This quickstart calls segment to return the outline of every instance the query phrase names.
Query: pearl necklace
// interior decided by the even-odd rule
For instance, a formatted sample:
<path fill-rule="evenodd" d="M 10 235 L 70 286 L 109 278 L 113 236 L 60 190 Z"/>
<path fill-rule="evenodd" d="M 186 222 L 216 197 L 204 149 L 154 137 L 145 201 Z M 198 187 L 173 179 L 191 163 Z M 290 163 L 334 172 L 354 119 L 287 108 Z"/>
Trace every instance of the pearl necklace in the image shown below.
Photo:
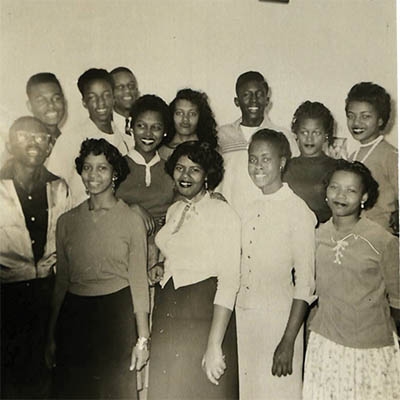
<path fill-rule="evenodd" d="M 360 146 L 355 153 L 353 159 L 353 161 L 357 161 L 356 160 L 361 148 L 371 146 L 370 148 L 364 157 L 360 161 L 361 163 L 365 163 L 366 160 L 375 149 L 378 145 L 384 138 L 383 135 L 379 135 L 378 137 L 371 142 L 370 142 L 366 144 L 360 144 Z"/>

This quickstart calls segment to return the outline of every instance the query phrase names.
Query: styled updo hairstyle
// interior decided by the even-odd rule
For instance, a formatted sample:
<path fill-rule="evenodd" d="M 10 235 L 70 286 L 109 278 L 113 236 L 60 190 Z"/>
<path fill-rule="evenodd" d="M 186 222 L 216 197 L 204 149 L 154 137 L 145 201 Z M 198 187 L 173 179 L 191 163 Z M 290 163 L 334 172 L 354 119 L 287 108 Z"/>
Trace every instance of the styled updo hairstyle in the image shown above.
<path fill-rule="evenodd" d="M 300 105 L 296 110 L 293 117 L 291 127 L 292 132 L 297 135 L 300 127 L 301 122 L 305 119 L 313 119 L 321 121 L 327 136 L 328 145 L 332 145 L 334 140 L 334 119 L 330 111 L 323 103 L 317 102 L 312 102 L 307 100 Z"/>
<path fill-rule="evenodd" d="M 335 168 L 328 174 L 324 182 L 325 189 L 329 186 L 331 179 L 335 172 L 340 171 L 344 171 L 353 173 L 357 175 L 361 178 L 363 189 L 363 194 L 366 193 L 368 194 L 368 198 L 364 205 L 364 210 L 370 209 L 374 206 L 378 198 L 379 194 L 379 186 L 378 182 L 374 179 L 369 169 L 362 163 L 357 161 L 351 162 L 343 159 L 339 159 L 336 164 Z"/>
<path fill-rule="evenodd" d="M 165 167 L 166 172 L 173 178 L 173 173 L 178 160 L 182 157 L 186 156 L 195 163 L 200 165 L 204 170 L 206 174 L 209 189 L 213 190 L 221 182 L 224 173 L 223 160 L 222 156 L 206 142 L 194 141 L 188 141 L 178 145 L 166 162 Z"/>
<path fill-rule="evenodd" d="M 379 128 L 382 132 L 384 130 L 389 120 L 391 111 L 391 97 L 384 88 L 378 85 L 371 82 L 362 82 L 353 86 L 350 90 L 347 96 L 345 103 L 345 109 L 347 113 L 348 107 L 351 102 L 355 101 L 362 102 L 366 102 L 372 105 L 378 114 L 378 118 L 381 118 L 383 123 Z"/>
<path fill-rule="evenodd" d="M 264 141 L 271 144 L 277 151 L 279 156 L 285 158 L 286 162 L 284 167 L 281 172 L 282 175 L 287 166 L 292 154 L 290 149 L 290 145 L 285 135 L 281 132 L 270 129 L 261 129 L 253 134 L 250 141 L 249 148 L 253 145 L 254 142 L 259 141 Z"/>
<path fill-rule="evenodd" d="M 131 129 L 139 116 L 143 113 L 147 111 L 151 111 L 156 112 L 160 114 L 162 118 L 164 126 L 164 133 L 168 136 L 172 129 L 172 122 L 170 112 L 168 106 L 163 99 L 155 95 L 151 94 L 147 94 L 138 98 L 133 104 L 130 110 L 131 122 Z"/>

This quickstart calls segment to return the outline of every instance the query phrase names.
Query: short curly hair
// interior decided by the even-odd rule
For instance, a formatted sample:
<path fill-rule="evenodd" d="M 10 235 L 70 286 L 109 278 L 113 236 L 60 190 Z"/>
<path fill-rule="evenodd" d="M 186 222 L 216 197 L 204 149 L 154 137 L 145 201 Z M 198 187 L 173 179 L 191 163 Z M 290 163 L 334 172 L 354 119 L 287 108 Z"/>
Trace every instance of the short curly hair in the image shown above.
<path fill-rule="evenodd" d="M 256 71 L 248 71 L 243 73 L 238 77 L 236 81 L 235 88 L 236 96 L 237 94 L 238 96 L 240 87 L 249 82 L 258 82 L 262 83 L 266 91 L 266 92 L 268 96 L 269 90 L 269 86 L 266 80 L 262 74 L 260 72 Z"/>
<path fill-rule="evenodd" d="M 169 135 L 172 129 L 172 121 L 170 112 L 168 106 L 163 99 L 155 95 L 150 94 L 146 94 L 138 98 L 133 104 L 130 111 L 131 121 L 131 129 L 139 115 L 147 111 L 158 112 L 161 116 L 163 121 L 165 133 Z"/>
<path fill-rule="evenodd" d="M 114 82 L 110 74 L 107 70 L 103 69 L 91 68 L 83 73 L 79 78 L 77 84 L 79 90 L 83 98 L 85 91 L 87 87 L 92 81 L 97 80 L 103 80 L 109 83 L 113 91 L 114 89 Z"/>
<path fill-rule="evenodd" d="M 199 140 L 200 141 L 209 143 L 211 147 L 215 149 L 218 145 L 217 132 L 217 124 L 215 118 L 208 101 L 208 97 L 206 93 L 194 90 L 189 88 L 186 88 L 178 91 L 174 100 L 170 103 L 169 107 L 173 122 L 173 117 L 177 101 L 182 100 L 186 100 L 197 106 L 199 114 L 199 118 L 196 133 Z M 176 133 L 176 131 L 173 123 L 172 124 L 172 131 L 164 139 L 163 144 L 167 144 L 171 142 Z"/>
<path fill-rule="evenodd" d="M 357 161 L 352 162 L 342 159 L 338 159 L 333 170 L 329 172 L 324 181 L 325 190 L 326 190 L 335 172 L 340 171 L 344 171 L 353 173 L 357 175 L 361 178 L 363 189 L 363 194 L 366 193 L 368 194 L 368 198 L 364 205 L 364 209 L 371 209 L 375 204 L 379 196 L 379 184 L 373 177 L 370 170 L 362 163 Z"/>
<path fill-rule="evenodd" d="M 182 157 L 186 156 L 195 163 L 200 165 L 205 171 L 207 178 L 208 186 L 211 190 L 215 189 L 222 180 L 224 172 L 223 159 L 221 155 L 206 142 L 194 141 L 188 141 L 178 145 L 165 164 L 165 170 L 173 179 L 173 173 L 178 160 Z"/>
<path fill-rule="evenodd" d="M 79 175 L 81 175 L 85 160 L 89 154 L 98 155 L 104 154 L 105 157 L 113 168 L 116 179 L 114 182 L 116 190 L 122 181 L 124 181 L 129 173 L 129 168 L 126 159 L 122 155 L 117 148 L 104 139 L 92 139 L 86 139 L 82 142 L 79 155 L 75 160 L 76 169 Z"/>
<path fill-rule="evenodd" d="M 379 128 L 382 132 L 384 130 L 390 118 L 391 110 L 391 98 L 385 89 L 377 84 L 370 82 L 360 82 L 353 86 L 350 90 L 345 101 L 345 110 L 347 114 L 348 108 L 350 103 L 354 101 L 362 102 L 366 102 L 372 105 L 375 109 L 377 113 L 379 118 L 381 118 L 383 122 Z"/>
<path fill-rule="evenodd" d="M 54 74 L 49 72 L 41 72 L 31 76 L 28 80 L 26 86 L 26 92 L 28 96 L 29 97 L 30 97 L 32 89 L 32 87 L 39 84 L 48 83 L 52 83 L 56 84 L 59 88 L 62 93 L 62 88 L 60 82 Z"/>
<path fill-rule="evenodd" d="M 296 110 L 293 117 L 291 127 L 293 133 L 297 134 L 299 130 L 301 122 L 305 119 L 313 119 L 321 121 L 323 125 L 328 140 L 328 144 L 332 146 L 334 139 L 334 119 L 330 111 L 323 103 L 317 102 L 312 102 L 308 100 L 300 105 Z"/>
<path fill-rule="evenodd" d="M 251 145 L 257 141 L 264 141 L 272 144 L 277 151 L 278 151 L 279 157 L 284 157 L 286 160 L 285 166 L 282 170 L 282 175 L 285 170 L 292 155 L 289 142 L 285 135 L 281 132 L 269 129 L 261 129 L 253 134 L 250 141 L 249 146 L 249 150 Z"/>

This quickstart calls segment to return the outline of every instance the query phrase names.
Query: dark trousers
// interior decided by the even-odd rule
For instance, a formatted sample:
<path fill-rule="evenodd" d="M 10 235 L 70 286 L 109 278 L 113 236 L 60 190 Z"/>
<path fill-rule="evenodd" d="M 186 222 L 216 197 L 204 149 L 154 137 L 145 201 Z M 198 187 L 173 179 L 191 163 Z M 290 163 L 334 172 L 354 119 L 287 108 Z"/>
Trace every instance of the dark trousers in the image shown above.
<path fill-rule="evenodd" d="M 1 284 L 0 290 L 1 294 L 1 399 L 22 399 L 49 398 L 51 382 L 51 373 L 46 367 L 44 359 L 44 352 L 46 340 L 47 327 L 50 309 L 51 299 L 54 283 L 54 276 L 46 278 L 20 282 Z"/>

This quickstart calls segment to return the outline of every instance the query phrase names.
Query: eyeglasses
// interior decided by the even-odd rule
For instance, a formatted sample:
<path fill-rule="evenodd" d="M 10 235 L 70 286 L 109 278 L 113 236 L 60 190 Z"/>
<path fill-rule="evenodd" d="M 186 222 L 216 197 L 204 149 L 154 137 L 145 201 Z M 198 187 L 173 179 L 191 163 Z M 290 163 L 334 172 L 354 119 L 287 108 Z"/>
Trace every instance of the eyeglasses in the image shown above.
<path fill-rule="evenodd" d="M 51 142 L 50 141 L 51 135 L 47 133 L 41 132 L 37 133 L 24 131 L 17 131 L 16 134 L 16 138 L 18 143 L 25 143 L 31 140 L 33 140 L 38 144 L 42 144 Z"/>

